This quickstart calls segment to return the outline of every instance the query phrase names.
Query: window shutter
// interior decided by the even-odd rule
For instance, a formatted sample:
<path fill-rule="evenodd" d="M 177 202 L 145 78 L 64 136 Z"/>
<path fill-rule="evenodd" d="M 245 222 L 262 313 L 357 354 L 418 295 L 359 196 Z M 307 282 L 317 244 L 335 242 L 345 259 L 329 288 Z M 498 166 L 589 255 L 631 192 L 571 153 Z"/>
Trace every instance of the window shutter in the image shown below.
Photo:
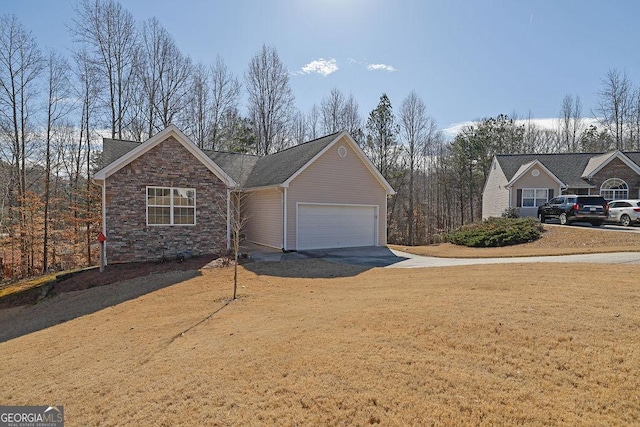
<path fill-rule="evenodd" d="M 552 187 L 550 190 L 549 188 L 548 195 L 548 200 L 551 200 L 554 196 L 554 190 Z"/>
<path fill-rule="evenodd" d="M 517 189 L 517 198 L 516 205 L 517 207 L 521 207 L 522 205 L 522 189 Z"/>

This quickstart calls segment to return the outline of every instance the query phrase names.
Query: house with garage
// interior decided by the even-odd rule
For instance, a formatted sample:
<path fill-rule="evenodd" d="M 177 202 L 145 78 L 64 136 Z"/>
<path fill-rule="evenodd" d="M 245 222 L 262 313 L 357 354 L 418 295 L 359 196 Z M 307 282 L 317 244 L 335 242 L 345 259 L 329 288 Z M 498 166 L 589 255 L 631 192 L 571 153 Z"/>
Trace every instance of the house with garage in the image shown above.
<path fill-rule="evenodd" d="M 228 247 L 231 234 L 229 206 L 241 193 L 246 217 L 244 234 L 247 241 L 287 251 L 326 248 L 387 245 L 387 198 L 395 192 L 347 132 L 339 132 L 263 157 L 250 155 L 202 150 L 173 124 L 143 143 L 104 138 L 102 168 L 92 178 L 102 189 L 103 232 L 107 238 L 106 246 L 109 262 L 150 260 L 171 257 L 189 251 L 195 254 L 219 253 Z"/>
<path fill-rule="evenodd" d="M 493 158 L 483 192 L 482 209 L 483 218 L 501 216 L 504 211 L 511 208 L 517 208 L 521 216 L 536 216 L 537 208 L 557 195 L 566 194 L 575 194 L 579 195 L 600 194 L 608 200 L 631 198 L 640 198 L 640 152 L 628 152 L 615 151 L 606 153 L 511 154 L 497 155 Z"/>

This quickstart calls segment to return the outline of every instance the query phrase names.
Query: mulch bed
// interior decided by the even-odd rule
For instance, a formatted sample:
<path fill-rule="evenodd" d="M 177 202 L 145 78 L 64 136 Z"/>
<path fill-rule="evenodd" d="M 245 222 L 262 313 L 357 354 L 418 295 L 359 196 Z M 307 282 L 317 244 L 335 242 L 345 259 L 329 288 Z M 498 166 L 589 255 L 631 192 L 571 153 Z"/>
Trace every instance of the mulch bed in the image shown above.
<path fill-rule="evenodd" d="M 203 255 L 179 261 L 158 262 L 154 261 L 146 262 L 137 262 L 108 265 L 102 274 L 97 267 L 76 272 L 58 275 L 56 280 L 24 291 L 8 295 L 0 299 L 0 309 L 36 303 L 42 299 L 54 296 L 61 293 L 87 289 L 153 274 L 159 274 L 177 270 L 180 271 L 199 270 L 219 257 L 215 255 Z"/>

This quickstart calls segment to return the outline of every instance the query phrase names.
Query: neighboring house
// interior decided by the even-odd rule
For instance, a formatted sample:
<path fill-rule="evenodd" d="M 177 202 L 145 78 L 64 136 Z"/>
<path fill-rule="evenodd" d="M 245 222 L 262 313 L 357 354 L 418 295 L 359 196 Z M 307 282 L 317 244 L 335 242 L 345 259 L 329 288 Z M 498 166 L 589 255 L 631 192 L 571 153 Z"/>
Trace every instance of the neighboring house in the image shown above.
<path fill-rule="evenodd" d="M 609 200 L 640 197 L 640 152 L 627 152 L 616 151 L 608 153 L 538 154 L 498 155 L 494 157 L 484 188 L 482 214 L 483 218 L 499 216 L 508 208 L 518 208 L 521 216 L 536 216 L 538 207 L 557 195 L 564 194 L 599 194 Z"/>
<path fill-rule="evenodd" d="M 244 193 L 246 223 L 244 233 L 248 241 L 284 250 L 296 250 L 341 247 L 386 245 L 387 197 L 395 192 L 347 132 L 342 132 L 330 135 L 263 157 L 241 154 L 201 150 L 173 124 L 143 143 L 104 139 L 103 168 L 94 174 L 94 181 L 102 187 L 103 213 L 103 233 L 107 236 L 108 258 L 114 262 L 148 260 L 170 257 L 189 251 L 193 253 L 218 253 L 228 247 L 231 233 L 226 211 L 235 194 Z"/>

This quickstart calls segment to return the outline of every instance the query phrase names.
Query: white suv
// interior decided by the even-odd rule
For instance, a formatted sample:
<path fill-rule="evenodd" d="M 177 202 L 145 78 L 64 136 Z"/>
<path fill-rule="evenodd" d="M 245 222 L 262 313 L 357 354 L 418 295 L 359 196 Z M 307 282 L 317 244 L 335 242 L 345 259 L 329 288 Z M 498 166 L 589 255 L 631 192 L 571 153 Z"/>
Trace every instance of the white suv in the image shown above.
<path fill-rule="evenodd" d="M 618 223 L 624 226 L 628 226 L 632 224 L 640 224 L 640 200 L 636 199 L 627 199 L 625 200 L 617 200 L 609 202 L 609 216 L 608 221 Z"/>

